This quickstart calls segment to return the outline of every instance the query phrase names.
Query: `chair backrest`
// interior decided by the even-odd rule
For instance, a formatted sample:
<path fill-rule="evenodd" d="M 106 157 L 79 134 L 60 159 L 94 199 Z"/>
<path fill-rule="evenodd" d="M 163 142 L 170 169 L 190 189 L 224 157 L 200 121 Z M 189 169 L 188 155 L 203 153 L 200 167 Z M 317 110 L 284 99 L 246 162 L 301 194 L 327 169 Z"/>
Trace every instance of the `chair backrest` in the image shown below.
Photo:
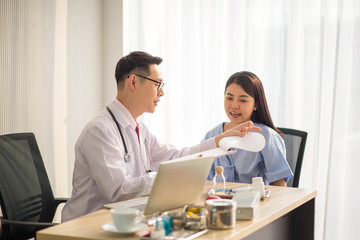
<path fill-rule="evenodd" d="M 42 158 L 34 135 L 33 133 L 18 133 L 0 136 L 0 204 L 4 219 L 20 221 L 43 222 L 52 222 L 56 210 L 54 197 Z M 37 227 L 31 227 L 2 225 L 1 239 L 21 239 L 35 237 Z"/>
<path fill-rule="evenodd" d="M 283 138 L 285 143 L 286 149 L 286 158 L 288 162 L 290 167 L 294 174 L 294 177 L 289 180 L 287 184 L 288 187 L 298 187 L 299 183 L 302 165 L 305 148 L 307 137 L 307 132 L 302 131 L 293 129 L 278 127 L 279 130 L 283 132 Z"/>

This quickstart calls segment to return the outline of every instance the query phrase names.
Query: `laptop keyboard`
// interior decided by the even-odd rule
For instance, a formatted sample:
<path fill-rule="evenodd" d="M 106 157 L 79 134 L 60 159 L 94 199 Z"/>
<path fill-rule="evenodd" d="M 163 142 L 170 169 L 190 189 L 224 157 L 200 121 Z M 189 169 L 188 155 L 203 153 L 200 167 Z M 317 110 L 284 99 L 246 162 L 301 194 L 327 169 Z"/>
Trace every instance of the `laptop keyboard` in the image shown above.
<path fill-rule="evenodd" d="M 140 210 L 140 211 L 144 211 L 145 210 L 148 199 L 148 197 L 139 197 L 141 198 L 137 198 L 125 201 L 118 202 L 105 205 L 106 208 L 136 208 Z"/>
<path fill-rule="evenodd" d="M 145 210 L 146 204 L 147 203 L 139 205 L 132 207 L 137 209 L 138 209 L 138 210 L 143 212 Z"/>

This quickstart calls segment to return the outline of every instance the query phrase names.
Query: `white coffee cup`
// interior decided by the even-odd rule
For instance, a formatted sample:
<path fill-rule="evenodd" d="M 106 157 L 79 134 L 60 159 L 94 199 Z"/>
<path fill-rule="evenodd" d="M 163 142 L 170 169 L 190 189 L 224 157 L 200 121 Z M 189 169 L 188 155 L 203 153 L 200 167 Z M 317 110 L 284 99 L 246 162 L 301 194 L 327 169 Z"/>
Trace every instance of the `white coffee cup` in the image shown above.
<path fill-rule="evenodd" d="M 110 210 L 113 222 L 113 223 L 118 231 L 126 231 L 130 230 L 143 220 L 143 215 L 138 209 L 132 208 L 120 208 L 116 209 L 112 209 Z"/>

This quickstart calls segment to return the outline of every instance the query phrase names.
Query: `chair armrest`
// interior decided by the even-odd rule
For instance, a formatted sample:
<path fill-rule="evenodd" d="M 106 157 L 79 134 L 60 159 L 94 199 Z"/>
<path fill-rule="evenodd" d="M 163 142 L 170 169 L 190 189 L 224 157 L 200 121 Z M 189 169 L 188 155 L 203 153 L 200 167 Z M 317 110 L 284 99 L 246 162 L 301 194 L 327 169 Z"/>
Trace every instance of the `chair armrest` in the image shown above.
<path fill-rule="evenodd" d="M 1 217 L 0 216 L 1 222 L 4 225 L 8 225 L 25 226 L 31 226 L 40 227 L 44 228 L 56 225 L 59 223 L 54 223 L 40 222 L 36 222 L 22 221 L 18 221 L 5 219 Z"/>
<path fill-rule="evenodd" d="M 64 203 L 69 199 L 67 198 L 55 198 L 55 204 L 56 208 L 57 208 L 59 204 Z"/>

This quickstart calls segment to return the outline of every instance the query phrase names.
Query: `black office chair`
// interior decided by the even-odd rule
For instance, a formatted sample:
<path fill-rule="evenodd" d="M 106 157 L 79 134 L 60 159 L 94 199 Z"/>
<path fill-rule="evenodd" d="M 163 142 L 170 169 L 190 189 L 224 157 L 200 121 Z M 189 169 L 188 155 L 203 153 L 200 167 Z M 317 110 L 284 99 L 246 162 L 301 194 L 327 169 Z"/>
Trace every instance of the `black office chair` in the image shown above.
<path fill-rule="evenodd" d="M 0 217 L 1 225 L 0 240 L 11 239 L 25 239 L 34 238 L 37 230 L 54 225 L 52 222 L 57 208 L 60 203 L 66 202 L 66 199 L 55 199 L 51 187 L 43 161 L 34 135 L 33 133 L 17 133 L 0 136 L 0 204 L 3 217 Z"/>
<path fill-rule="evenodd" d="M 286 158 L 288 162 L 290 167 L 294 174 L 294 177 L 289 180 L 287 184 L 288 187 L 298 187 L 299 185 L 300 176 L 302 165 L 305 148 L 307 137 L 307 132 L 302 131 L 293 129 L 278 127 L 279 130 L 283 132 L 283 138 L 285 143 L 286 149 Z"/>

